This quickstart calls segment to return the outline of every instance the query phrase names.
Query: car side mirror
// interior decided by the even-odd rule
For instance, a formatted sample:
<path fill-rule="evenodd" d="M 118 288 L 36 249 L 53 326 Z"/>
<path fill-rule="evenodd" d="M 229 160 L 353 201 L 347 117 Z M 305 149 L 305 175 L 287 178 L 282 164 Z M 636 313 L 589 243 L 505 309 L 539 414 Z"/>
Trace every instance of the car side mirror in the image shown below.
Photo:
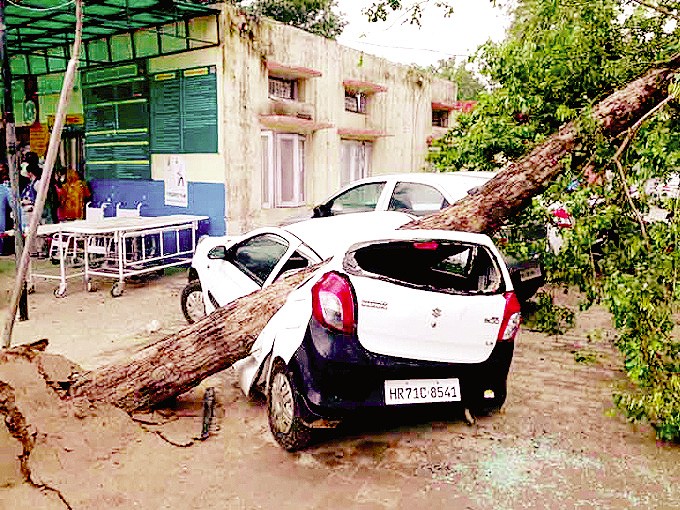
<path fill-rule="evenodd" d="M 225 259 L 227 254 L 227 250 L 225 246 L 220 245 L 213 248 L 209 251 L 207 255 L 208 259 L 213 259 L 223 260 Z"/>
<path fill-rule="evenodd" d="M 313 218 L 318 218 L 331 216 L 331 204 L 327 203 L 318 205 L 313 208 Z"/>

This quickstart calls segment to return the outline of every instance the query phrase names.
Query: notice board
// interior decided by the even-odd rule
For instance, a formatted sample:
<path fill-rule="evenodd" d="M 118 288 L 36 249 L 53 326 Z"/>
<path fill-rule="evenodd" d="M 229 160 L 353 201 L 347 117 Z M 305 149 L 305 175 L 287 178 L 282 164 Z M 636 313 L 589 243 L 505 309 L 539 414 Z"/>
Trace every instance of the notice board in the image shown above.
<path fill-rule="evenodd" d="M 151 130 L 151 151 L 157 153 L 179 154 L 186 153 L 216 153 L 218 145 L 217 86 L 215 66 L 196 68 L 159 73 L 152 76 L 150 82 Z"/>
<path fill-rule="evenodd" d="M 86 178 L 127 179 L 151 179 L 149 143 L 149 103 L 148 80 L 140 63 L 110 68 L 105 68 L 83 73 L 83 99 L 85 114 L 85 144 Z"/>

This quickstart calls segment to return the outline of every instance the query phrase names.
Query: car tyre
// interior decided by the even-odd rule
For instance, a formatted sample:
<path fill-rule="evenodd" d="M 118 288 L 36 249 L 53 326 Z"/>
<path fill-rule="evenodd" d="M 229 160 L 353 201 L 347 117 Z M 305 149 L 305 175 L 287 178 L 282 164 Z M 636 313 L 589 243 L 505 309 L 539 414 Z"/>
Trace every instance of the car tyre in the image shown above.
<path fill-rule="evenodd" d="M 205 307 L 203 300 L 202 288 L 199 280 L 194 280 L 187 284 L 182 291 L 181 298 L 181 305 L 182 311 L 188 323 L 192 324 L 206 316 Z"/>
<path fill-rule="evenodd" d="M 282 361 L 277 361 L 273 367 L 268 392 L 268 418 L 271 432 L 278 444 L 288 451 L 295 451 L 305 448 L 311 441 L 312 430 L 302 420 L 300 416 L 300 395 L 291 373 Z"/>

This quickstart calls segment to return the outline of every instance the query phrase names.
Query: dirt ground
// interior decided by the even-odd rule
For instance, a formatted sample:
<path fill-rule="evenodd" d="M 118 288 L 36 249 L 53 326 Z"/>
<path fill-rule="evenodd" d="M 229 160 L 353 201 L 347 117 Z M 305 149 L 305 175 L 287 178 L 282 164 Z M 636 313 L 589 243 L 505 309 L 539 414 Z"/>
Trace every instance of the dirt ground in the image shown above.
<path fill-rule="evenodd" d="M 290 454 L 277 447 L 268 430 L 265 402 L 244 397 L 231 370 L 210 378 L 169 408 L 131 420 L 115 409 L 77 410 L 58 408 L 50 421 L 35 425 L 37 442 L 52 448 L 33 450 L 31 462 L 42 466 L 40 477 L 34 474 L 32 487 L 11 469 L 22 449 L 0 435 L 0 507 L 4 509 L 32 508 L 59 509 L 125 508 L 316 509 L 354 508 L 369 509 L 426 508 L 482 509 L 565 508 L 604 509 L 637 508 L 680 509 L 680 447 L 657 443 L 649 427 L 631 425 L 612 411 L 612 387 L 624 383 L 617 354 L 611 347 L 608 315 L 598 308 L 579 315 L 577 327 L 561 338 L 523 331 L 518 339 L 509 381 L 509 398 L 502 412 L 467 426 L 457 411 L 445 414 L 423 413 L 418 409 L 407 415 L 361 419 L 327 434 L 305 452 Z M 67 296 L 59 300 L 52 295 L 53 283 L 38 282 L 30 300 L 30 321 L 16 324 L 15 344 L 49 338 L 48 353 L 62 354 L 87 370 L 134 352 L 149 342 L 185 324 L 178 303 L 186 274 L 176 273 L 127 287 L 123 296 L 114 300 L 109 293 L 110 283 L 102 283 L 99 292 L 87 293 L 79 283 L 70 283 Z M 215 388 L 219 409 L 209 438 L 204 442 L 193 440 L 201 432 L 202 394 L 209 385 Z M 49 396 L 49 389 L 39 388 L 15 396 L 37 407 Z M 61 418 L 75 414 L 80 418 L 80 429 L 58 425 Z M 9 280 L 0 276 L 0 300 Z M 4 321 L 7 307 L 0 309 Z"/>

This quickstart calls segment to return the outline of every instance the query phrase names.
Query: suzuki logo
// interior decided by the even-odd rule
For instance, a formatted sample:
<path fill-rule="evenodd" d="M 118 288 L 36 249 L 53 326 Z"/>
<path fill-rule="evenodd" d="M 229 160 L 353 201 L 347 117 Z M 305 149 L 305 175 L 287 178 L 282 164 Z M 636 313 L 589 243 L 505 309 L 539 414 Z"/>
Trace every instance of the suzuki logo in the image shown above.
<path fill-rule="evenodd" d="M 430 326 L 434 329 L 437 325 L 437 320 L 440 316 L 441 318 L 442 313 L 441 309 L 435 307 L 432 311 L 432 317 L 430 320 Z"/>

